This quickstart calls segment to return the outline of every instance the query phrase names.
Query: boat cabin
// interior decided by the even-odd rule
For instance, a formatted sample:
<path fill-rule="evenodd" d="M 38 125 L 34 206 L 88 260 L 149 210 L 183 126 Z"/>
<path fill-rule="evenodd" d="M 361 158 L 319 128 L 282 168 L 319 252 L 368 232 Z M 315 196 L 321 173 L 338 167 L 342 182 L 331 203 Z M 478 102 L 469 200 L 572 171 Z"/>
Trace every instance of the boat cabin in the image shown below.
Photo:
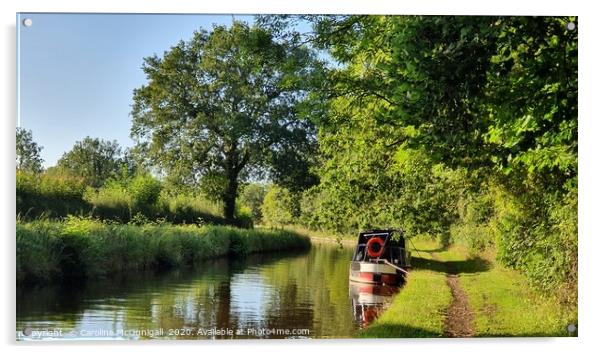
<path fill-rule="evenodd" d="M 357 245 L 350 266 L 350 280 L 352 281 L 376 284 L 385 284 L 390 285 L 402 283 L 411 267 L 410 260 L 411 256 L 406 247 L 403 232 L 399 230 L 387 229 L 389 230 L 372 230 L 361 232 L 359 235 Z"/>
<path fill-rule="evenodd" d="M 353 259 L 355 261 L 372 261 L 385 260 L 400 267 L 410 267 L 410 254 L 406 249 L 405 240 L 400 230 L 376 230 L 372 231 L 364 231 L 359 234 L 358 240 Z"/>

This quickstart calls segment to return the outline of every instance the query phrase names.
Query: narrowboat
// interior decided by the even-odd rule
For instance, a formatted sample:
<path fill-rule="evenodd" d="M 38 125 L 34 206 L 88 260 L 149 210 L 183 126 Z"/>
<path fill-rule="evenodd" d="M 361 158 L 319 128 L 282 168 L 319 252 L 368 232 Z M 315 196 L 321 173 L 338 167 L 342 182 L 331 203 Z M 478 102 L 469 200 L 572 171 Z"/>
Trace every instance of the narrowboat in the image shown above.
<path fill-rule="evenodd" d="M 389 230 L 373 230 L 360 232 L 354 254 L 350 266 L 350 272 L 349 279 L 354 282 L 395 286 L 400 285 L 404 282 L 410 266 L 411 253 L 406 249 L 403 232 L 399 230 L 387 229 Z"/>

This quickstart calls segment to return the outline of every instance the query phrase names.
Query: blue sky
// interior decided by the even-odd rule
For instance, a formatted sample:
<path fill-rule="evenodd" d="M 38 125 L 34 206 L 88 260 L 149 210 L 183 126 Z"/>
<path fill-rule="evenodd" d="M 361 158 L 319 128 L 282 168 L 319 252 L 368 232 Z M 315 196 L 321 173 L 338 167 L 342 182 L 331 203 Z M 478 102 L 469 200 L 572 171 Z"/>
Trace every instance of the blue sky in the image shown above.
<path fill-rule="evenodd" d="M 231 24 L 233 15 L 179 15 L 67 14 L 34 14 L 22 13 L 17 16 L 19 85 L 18 126 L 32 130 L 34 140 L 43 147 L 42 154 L 45 167 L 51 166 L 78 141 L 88 136 L 117 141 L 123 147 L 133 146 L 133 142 L 129 136 L 131 122 L 129 115 L 133 89 L 141 86 L 147 81 L 141 69 L 144 57 L 156 54 L 161 55 L 180 40 L 188 40 L 196 29 L 202 27 L 208 29 L 214 24 Z M 253 21 L 251 16 L 234 15 L 235 20 Z M 32 26 L 26 27 L 21 23 L 27 17 L 33 21 Z"/>

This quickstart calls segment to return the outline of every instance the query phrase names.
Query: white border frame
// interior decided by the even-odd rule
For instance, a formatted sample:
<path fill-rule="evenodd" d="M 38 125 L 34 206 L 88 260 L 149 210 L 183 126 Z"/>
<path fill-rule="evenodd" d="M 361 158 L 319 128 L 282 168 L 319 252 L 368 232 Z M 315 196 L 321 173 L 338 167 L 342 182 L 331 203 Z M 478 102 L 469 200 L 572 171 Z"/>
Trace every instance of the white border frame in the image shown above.
<path fill-rule="evenodd" d="M 541 1 L 507 0 L 496 2 L 484 0 L 423 0 L 407 1 L 363 0 L 304 0 L 293 3 L 286 3 L 275 0 L 224 0 L 217 2 L 210 2 L 178 0 L 151 1 L 137 0 L 46 1 L 41 0 L 2 1 L 2 66 L 1 107 L 3 111 L 1 149 L 3 203 L 0 207 L 0 216 L 3 226 L 2 245 L 3 289 L 0 293 L 3 314 L 0 329 L 5 349 L 12 352 L 48 351 L 62 353 L 79 353 L 84 350 L 98 353 L 123 347 L 144 346 L 141 350 L 152 353 L 163 353 L 175 346 L 172 350 L 211 351 L 227 349 L 238 352 L 263 353 L 279 353 L 285 350 L 289 353 L 300 353 L 318 349 L 331 350 L 336 349 L 346 352 L 392 350 L 417 353 L 459 351 L 466 353 L 505 353 L 518 350 L 557 353 L 591 350 L 597 345 L 598 328 L 597 321 L 601 314 L 597 297 L 601 289 L 599 279 L 601 239 L 600 227 L 596 222 L 599 218 L 600 182 L 602 178 L 598 151 L 602 151 L 601 127 L 597 93 L 602 79 L 599 66 L 600 59 L 599 14 L 595 10 L 595 1 Z M 356 340 L 283 341 L 279 340 L 262 341 L 190 342 L 102 343 L 57 343 L 33 344 L 15 343 L 15 240 L 15 177 L 14 173 L 16 106 L 16 12 L 189 13 L 355 13 L 378 14 L 505 15 L 579 15 L 579 69 L 580 73 L 579 122 L 580 167 L 579 180 L 579 338 L 440 339 Z"/>

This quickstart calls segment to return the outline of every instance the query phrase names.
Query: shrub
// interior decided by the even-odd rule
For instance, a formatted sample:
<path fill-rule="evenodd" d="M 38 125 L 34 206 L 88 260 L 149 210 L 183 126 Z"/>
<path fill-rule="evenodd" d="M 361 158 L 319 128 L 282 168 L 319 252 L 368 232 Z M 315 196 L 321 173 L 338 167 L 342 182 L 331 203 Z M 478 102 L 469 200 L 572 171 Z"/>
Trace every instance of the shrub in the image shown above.
<path fill-rule="evenodd" d="M 86 199 L 93 207 L 92 215 L 104 220 L 113 220 L 125 223 L 130 221 L 134 212 L 132 209 L 132 201 L 131 197 L 125 188 L 121 185 L 117 183 L 111 183 L 95 192 L 91 187 L 86 194 Z"/>
<path fill-rule="evenodd" d="M 291 194 L 287 189 L 274 185 L 270 185 L 266 194 L 261 208 L 263 217 L 264 225 L 281 227 L 285 225 L 293 223 L 293 199 Z"/>
<path fill-rule="evenodd" d="M 254 219 L 252 210 L 248 207 L 238 204 L 235 211 L 235 218 L 236 226 L 249 229 L 253 228 L 254 224 Z"/>
<path fill-rule="evenodd" d="M 149 175 L 139 175 L 132 178 L 124 177 L 107 181 L 104 187 L 96 189 L 85 186 L 83 179 L 63 174 L 56 170 L 38 175 L 17 170 L 16 178 L 16 200 L 18 217 L 24 220 L 33 220 L 42 216 L 53 219 L 66 217 L 70 215 L 89 215 L 100 219 L 128 223 L 136 216 L 140 222 L 140 216 L 149 221 L 165 220 L 172 223 L 197 224 L 211 224 L 222 225 L 227 223 L 223 216 L 221 203 L 213 202 L 202 196 L 189 194 L 168 195 L 164 192 L 160 181 Z M 236 225 L 247 228 L 253 228 L 253 218 L 251 210 L 243 206 L 239 206 L 236 216 Z"/>
<path fill-rule="evenodd" d="M 484 190 L 477 193 L 467 193 L 458 203 L 458 219 L 456 223 L 451 226 L 450 231 L 452 242 L 465 244 L 472 255 L 476 255 L 488 248 L 495 247 L 495 228 L 493 216 L 495 215 L 494 192 L 486 187 Z"/>
<path fill-rule="evenodd" d="M 133 206 L 137 211 L 147 211 L 146 214 L 150 214 L 150 211 L 157 202 L 159 198 L 162 187 L 161 182 L 149 175 L 139 175 L 135 177 L 128 183 L 127 190 L 131 198 Z"/>

